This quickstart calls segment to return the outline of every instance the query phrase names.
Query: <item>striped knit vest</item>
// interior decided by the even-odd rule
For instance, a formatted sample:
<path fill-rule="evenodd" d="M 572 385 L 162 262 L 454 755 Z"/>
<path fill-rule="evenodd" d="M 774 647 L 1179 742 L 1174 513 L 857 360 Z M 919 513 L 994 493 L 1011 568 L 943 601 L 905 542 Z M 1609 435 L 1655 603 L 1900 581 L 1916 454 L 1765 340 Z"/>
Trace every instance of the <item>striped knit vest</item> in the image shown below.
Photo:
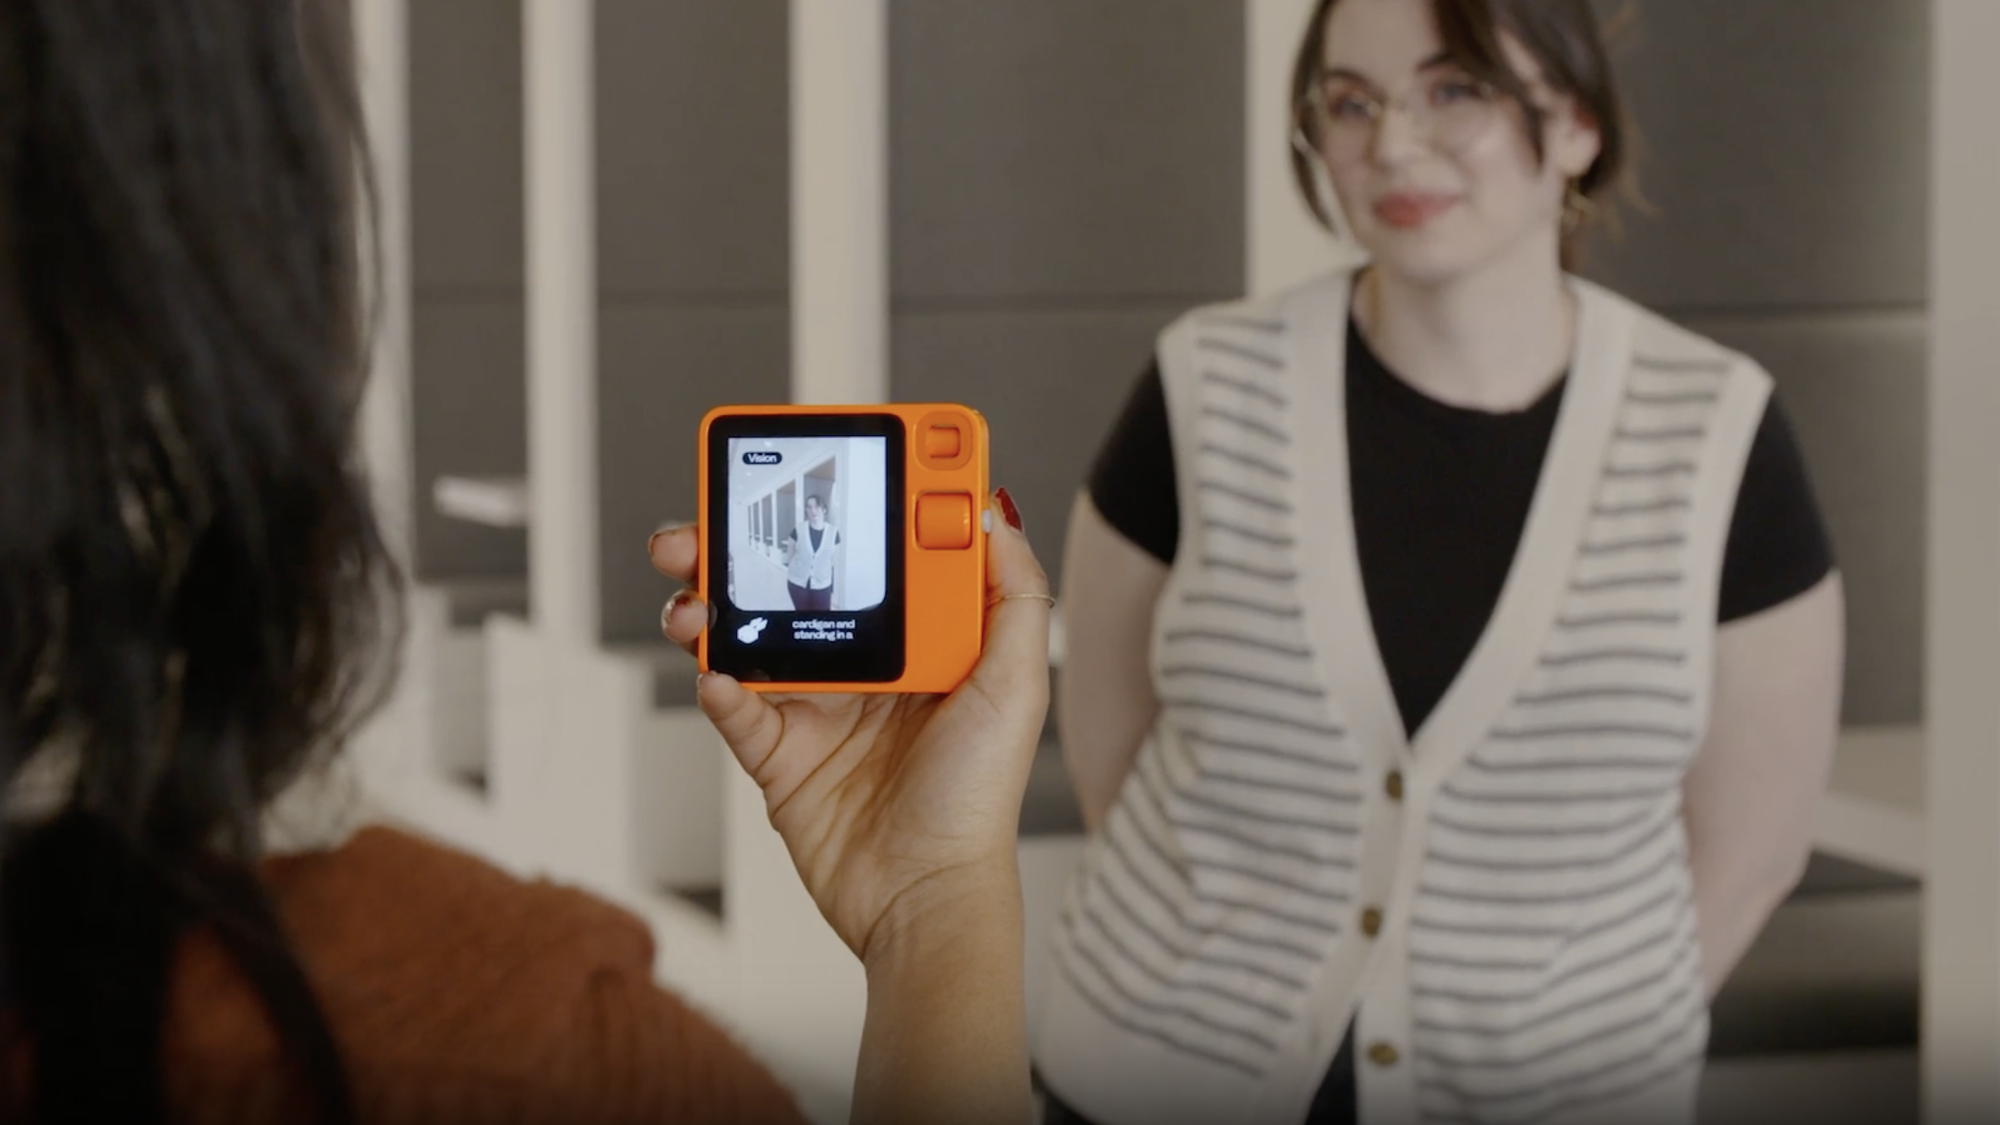
<path fill-rule="evenodd" d="M 1036 1033 L 1035 1064 L 1055 1093 L 1099 1125 L 1297 1125 L 1352 1019 L 1365 1124 L 1691 1121 L 1707 1033 L 1679 786 L 1705 732 L 1722 553 L 1740 474 L 1771 383 L 1756 365 L 1581 280 L 1574 362 L 1526 527 L 1494 614 L 1454 684 L 1414 737 L 1406 737 L 1373 638 L 1352 534 L 1343 381 L 1349 275 L 1344 273 L 1268 298 L 1189 313 L 1158 344 L 1174 442 L 1182 532 L 1172 573 L 1156 612 L 1151 662 L 1162 713 L 1066 895 Z"/>

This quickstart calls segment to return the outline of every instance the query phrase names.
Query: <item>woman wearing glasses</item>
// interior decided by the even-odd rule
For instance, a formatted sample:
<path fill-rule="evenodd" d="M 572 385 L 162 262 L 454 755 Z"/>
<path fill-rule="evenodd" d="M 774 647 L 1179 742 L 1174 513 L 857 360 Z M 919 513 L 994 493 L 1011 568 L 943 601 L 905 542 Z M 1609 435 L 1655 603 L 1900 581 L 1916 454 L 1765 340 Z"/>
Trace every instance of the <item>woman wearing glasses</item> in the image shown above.
<path fill-rule="evenodd" d="M 1295 170 L 1316 211 L 1366 251 L 1369 262 L 1274 296 L 1192 312 L 1170 327 L 1078 499 L 1068 540 L 1068 653 L 1058 697 L 1064 747 L 1093 838 L 1066 900 L 1034 1053 L 1053 1123 L 1691 1120 L 1707 1032 L 1707 1002 L 1801 872 L 1837 729 L 1843 641 L 1841 585 L 1791 431 L 1757 365 L 1565 272 L 1598 199 L 1619 184 L 1629 142 L 1589 0 L 1320 0 L 1295 68 Z"/>

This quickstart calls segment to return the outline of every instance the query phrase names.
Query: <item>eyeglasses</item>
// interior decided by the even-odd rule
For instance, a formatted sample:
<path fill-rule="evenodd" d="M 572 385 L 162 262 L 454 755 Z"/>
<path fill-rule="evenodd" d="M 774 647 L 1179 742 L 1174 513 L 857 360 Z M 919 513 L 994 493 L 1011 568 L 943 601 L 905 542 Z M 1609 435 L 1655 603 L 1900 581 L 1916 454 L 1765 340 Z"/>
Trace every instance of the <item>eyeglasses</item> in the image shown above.
<path fill-rule="evenodd" d="M 1301 108 L 1301 139 L 1334 164 L 1364 160 L 1391 108 L 1402 110 L 1417 134 L 1442 153 L 1457 152 L 1482 137 L 1504 113 L 1504 96 L 1490 84 L 1459 74 L 1442 74 L 1426 78 L 1418 88 L 1405 97 L 1388 99 L 1344 74 L 1322 72 L 1315 77 Z"/>

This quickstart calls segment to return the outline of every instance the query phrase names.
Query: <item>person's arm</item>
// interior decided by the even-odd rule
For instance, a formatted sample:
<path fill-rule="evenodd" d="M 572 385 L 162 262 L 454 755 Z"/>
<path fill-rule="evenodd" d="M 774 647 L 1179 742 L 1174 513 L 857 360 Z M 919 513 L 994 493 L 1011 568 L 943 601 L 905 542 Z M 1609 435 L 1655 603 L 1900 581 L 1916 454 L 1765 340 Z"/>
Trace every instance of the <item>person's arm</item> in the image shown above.
<path fill-rule="evenodd" d="M 1722 627 L 1717 638 L 1714 698 L 1708 735 L 1683 784 L 1684 816 L 1688 835 L 1700 955 L 1707 994 L 1712 1000 L 1772 913 L 1796 885 L 1811 854 L 1813 816 L 1827 781 L 1838 731 L 1844 656 L 1844 610 L 1842 584 L 1837 572 L 1784 604 Z"/>
<path fill-rule="evenodd" d="M 1058 678 L 1057 719 L 1062 752 L 1088 831 L 1097 832 L 1112 806 L 1159 709 L 1148 664 L 1154 607 L 1169 575 L 1169 567 L 1116 531 L 1099 513 L 1087 492 L 1077 497 L 1070 517 L 1063 570 L 1064 657 Z"/>
<path fill-rule="evenodd" d="M 1021 886 L 1017 869 L 1010 863 L 1003 868 L 970 872 L 922 888 L 923 903 L 908 903 L 871 944 L 865 961 L 867 1002 L 852 1111 L 856 1125 L 945 1122 L 1026 1124 L 1032 1117 L 1023 971 L 1025 945 Z"/>
<path fill-rule="evenodd" d="M 767 811 L 821 913 L 865 967 L 868 995 L 851 1120 L 857 1124 L 1030 1125 L 1034 1111 L 1027 1057 L 1021 890 L 1017 856 L 1019 812 L 1048 705 L 1049 585 L 1008 505 L 996 496 L 989 506 L 987 621 L 982 653 L 969 678 L 948 696 L 825 694 L 763 697 L 722 673 L 707 672 L 698 683 L 697 701 L 765 797 Z M 699 543 L 689 528 L 657 533 L 649 546 L 656 569 L 685 583 L 696 577 Z M 683 590 L 663 612 L 663 631 L 684 648 L 697 640 L 708 616 L 698 599 Z"/>

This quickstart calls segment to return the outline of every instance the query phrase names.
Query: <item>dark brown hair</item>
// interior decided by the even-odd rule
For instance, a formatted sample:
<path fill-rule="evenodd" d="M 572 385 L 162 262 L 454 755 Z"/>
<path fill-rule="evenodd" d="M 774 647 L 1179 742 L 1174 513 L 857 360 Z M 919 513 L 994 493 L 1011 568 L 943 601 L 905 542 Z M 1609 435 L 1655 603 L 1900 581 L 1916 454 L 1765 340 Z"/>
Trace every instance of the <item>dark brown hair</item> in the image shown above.
<path fill-rule="evenodd" d="M 1599 155 L 1576 185 L 1594 204 L 1603 205 L 1614 188 L 1629 191 L 1634 132 L 1611 70 L 1606 28 L 1601 27 L 1590 0 L 1430 0 L 1446 55 L 1473 78 L 1486 83 L 1520 107 L 1538 160 L 1544 157 L 1542 126 L 1547 116 L 1501 50 L 1501 34 L 1513 35 L 1536 61 L 1549 88 L 1576 101 L 1579 112 L 1597 127 L 1602 141 Z M 1330 14 L 1339 0 L 1318 0 L 1296 56 L 1291 87 L 1292 128 L 1305 127 L 1304 108 L 1320 66 Z M 1333 225 L 1313 187 L 1311 156 L 1292 150 L 1293 174 L 1310 208 L 1323 224 Z M 1565 260 L 1574 254 L 1574 237 L 1565 238 Z"/>
<path fill-rule="evenodd" d="M 0 482 L 0 794 L 52 764 L 65 776 L 53 810 L 0 821 L 0 1056 L 0 1119 L 48 1124 L 169 1120 L 161 1041 L 177 947 L 191 930 L 212 932 L 261 999 L 300 1101 L 288 1119 L 342 1125 L 355 1109 L 338 1043 L 278 913 L 257 876 L 263 810 L 292 780 L 339 746 L 394 679 L 400 578 L 374 518 L 353 442 L 369 314 L 361 299 L 372 227 L 345 0 L 0 0 Z"/>

